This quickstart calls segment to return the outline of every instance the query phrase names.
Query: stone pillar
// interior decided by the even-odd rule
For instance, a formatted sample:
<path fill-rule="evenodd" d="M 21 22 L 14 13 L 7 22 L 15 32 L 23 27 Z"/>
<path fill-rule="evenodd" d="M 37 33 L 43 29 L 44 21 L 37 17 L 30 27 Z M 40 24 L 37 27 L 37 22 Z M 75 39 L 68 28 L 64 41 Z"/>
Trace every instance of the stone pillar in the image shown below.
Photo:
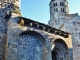
<path fill-rule="evenodd" d="M 73 51 L 70 47 L 68 50 L 68 55 L 67 53 L 68 59 L 69 60 L 73 60 Z"/>
<path fill-rule="evenodd" d="M 18 25 L 17 22 L 19 20 L 18 17 L 20 14 L 20 10 L 19 9 L 20 5 L 19 0 L 15 1 L 17 0 L 6 0 L 6 5 L 5 9 L 7 9 L 3 11 L 10 10 L 8 11 L 9 13 L 10 11 L 11 15 L 10 19 L 7 20 L 9 20 L 7 28 L 9 28 L 7 30 L 7 34 L 4 35 L 7 35 L 6 42 L 7 43 L 3 45 L 6 45 L 5 50 L 5 60 L 16 60 L 17 58 L 17 48 L 16 50 L 17 46 L 17 41 L 16 36 L 18 38 L 17 34 L 18 36 L 17 32 L 16 31 L 17 29 L 13 27 Z M 7 19 L 9 16 L 6 16 Z M 16 33 L 14 33 L 15 31 Z M 7 7 L 7 5 L 8 5 L 8 6 Z M 11 14 L 11 12 L 12 12 L 12 13 Z M 5 13 L 5 15 L 6 15 L 6 14 Z M 5 25 L 5 24 L 4 23 L 4 25 Z M 13 41 L 14 41 L 14 42 L 13 43 Z"/>
<path fill-rule="evenodd" d="M 17 51 L 18 41 L 17 40 L 19 35 L 20 29 L 19 31 L 17 21 L 19 20 L 18 15 L 19 14 L 13 13 L 12 14 L 12 15 L 9 21 L 8 29 L 7 38 L 7 43 L 8 45 L 6 49 L 7 49 L 6 54 L 7 52 L 6 56 L 6 60 L 17 60 Z M 18 32 L 17 33 L 17 31 L 18 31 Z"/>
<path fill-rule="evenodd" d="M 69 58 L 69 53 L 66 53 L 66 60 L 70 60 L 69 59 L 68 56 Z"/>
<path fill-rule="evenodd" d="M 42 56 L 42 60 L 51 60 L 51 51 L 48 51 L 50 50 L 46 47 L 45 46 L 44 51 Z"/>
<path fill-rule="evenodd" d="M 51 47 L 52 47 L 50 42 L 46 42 L 46 46 L 44 47 L 42 59 L 45 60 L 52 60 L 51 55 Z"/>

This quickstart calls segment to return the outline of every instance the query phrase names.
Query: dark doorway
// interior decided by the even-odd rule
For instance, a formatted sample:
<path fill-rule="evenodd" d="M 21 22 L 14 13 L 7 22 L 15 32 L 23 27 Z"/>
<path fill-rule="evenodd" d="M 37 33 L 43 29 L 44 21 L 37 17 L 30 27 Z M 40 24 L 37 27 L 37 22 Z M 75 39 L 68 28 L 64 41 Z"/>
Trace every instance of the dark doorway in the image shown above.
<path fill-rule="evenodd" d="M 55 51 L 52 51 L 52 60 L 57 60 L 56 53 Z"/>

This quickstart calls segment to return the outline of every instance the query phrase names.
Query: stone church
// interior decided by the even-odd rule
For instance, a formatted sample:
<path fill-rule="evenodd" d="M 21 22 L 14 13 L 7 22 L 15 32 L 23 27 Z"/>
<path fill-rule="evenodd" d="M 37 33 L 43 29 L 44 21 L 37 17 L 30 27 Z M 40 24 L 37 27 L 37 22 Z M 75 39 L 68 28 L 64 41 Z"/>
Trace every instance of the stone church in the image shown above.
<path fill-rule="evenodd" d="M 68 2 L 65 0 L 51 0 L 49 5 L 50 7 L 50 21 L 49 19 L 48 25 L 35 21 L 31 19 L 26 18 L 21 16 L 20 9 L 19 10 L 20 6 L 20 2 L 22 1 L 18 0 L 0 0 L 0 60 L 80 60 L 80 28 L 79 30 L 80 22 L 80 15 L 79 17 L 78 13 L 74 14 L 69 14 Z"/>

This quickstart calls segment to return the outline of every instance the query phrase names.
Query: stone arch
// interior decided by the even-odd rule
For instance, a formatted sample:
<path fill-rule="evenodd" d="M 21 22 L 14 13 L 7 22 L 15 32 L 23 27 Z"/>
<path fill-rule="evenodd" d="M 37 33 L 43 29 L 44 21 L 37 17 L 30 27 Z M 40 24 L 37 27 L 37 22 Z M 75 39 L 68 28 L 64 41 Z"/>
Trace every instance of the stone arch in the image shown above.
<path fill-rule="evenodd" d="M 67 56 L 66 56 L 68 52 L 68 47 L 65 41 L 61 39 L 57 39 L 53 42 L 52 47 L 53 45 L 52 52 L 52 60 L 66 60 Z M 55 52 L 56 57 L 55 58 L 53 52 Z"/>
<path fill-rule="evenodd" d="M 66 45 L 69 49 L 68 42 L 66 40 L 59 38 L 55 38 L 53 42 L 53 43 L 58 40 L 59 40 L 66 44 Z"/>
<path fill-rule="evenodd" d="M 27 34 L 32 35 L 33 35 L 37 36 L 43 40 L 45 43 L 45 40 L 43 36 L 39 33 L 35 31 L 26 31 L 21 33 L 20 32 L 19 36 L 25 35 L 29 35 Z"/>
<path fill-rule="evenodd" d="M 37 59 L 42 60 L 42 55 L 45 44 L 45 40 L 42 35 L 34 31 L 27 31 L 22 33 L 18 36 L 20 36 L 18 40 L 18 58 L 21 60 L 39 60 Z"/>

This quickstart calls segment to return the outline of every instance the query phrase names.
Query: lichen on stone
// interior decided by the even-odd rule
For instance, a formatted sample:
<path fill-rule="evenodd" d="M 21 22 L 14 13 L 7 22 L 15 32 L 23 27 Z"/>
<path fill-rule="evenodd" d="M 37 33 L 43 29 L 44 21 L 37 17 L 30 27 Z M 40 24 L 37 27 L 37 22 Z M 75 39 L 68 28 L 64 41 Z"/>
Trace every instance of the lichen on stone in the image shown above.
<path fill-rule="evenodd" d="M 19 25 L 23 26 L 24 25 L 24 21 L 21 17 L 20 20 L 18 22 Z"/>
<path fill-rule="evenodd" d="M 16 9 L 18 10 L 12 10 L 12 14 L 13 13 L 19 14 L 20 18 L 22 16 L 20 10 Z"/>

